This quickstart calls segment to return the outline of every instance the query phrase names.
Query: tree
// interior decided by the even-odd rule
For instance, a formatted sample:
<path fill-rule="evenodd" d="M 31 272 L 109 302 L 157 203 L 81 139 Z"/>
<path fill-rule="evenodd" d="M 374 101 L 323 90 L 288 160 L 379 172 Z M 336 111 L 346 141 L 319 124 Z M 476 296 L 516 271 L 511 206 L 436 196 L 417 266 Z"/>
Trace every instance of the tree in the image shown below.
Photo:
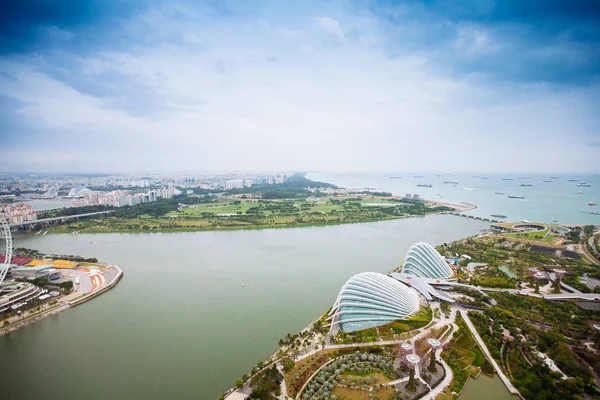
<path fill-rule="evenodd" d="M 584 234 L 587 236 L 591 235 L 594 231 L 595 229 L 594 225 L 585 225 L 583 228 Z"/>
<path fill-rule="evenodd" d="M 244 383 L 241 379 L 238 379 L 235 384 L 235 387 L 239 389 L 243 387 Z"/>

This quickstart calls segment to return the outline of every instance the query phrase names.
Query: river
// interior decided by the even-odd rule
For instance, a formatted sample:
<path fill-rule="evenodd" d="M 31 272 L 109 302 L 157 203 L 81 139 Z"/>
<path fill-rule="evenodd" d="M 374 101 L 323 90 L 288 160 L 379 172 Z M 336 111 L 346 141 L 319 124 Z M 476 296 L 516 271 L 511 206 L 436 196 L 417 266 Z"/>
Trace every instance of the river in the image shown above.
<path fill-rule="evenodd" d="M 483 222 L 445 215 L 370 223 L 288 229 L 183 233 L 16 235 L 14 247 L 27 247 L 50 253 L 76 254 L 118 264 L 124 269 L 124 278 L 114 289 L 89 302 L 0 338 L 0 357 L 2 364 L 0 383 L 3 398 L 10 399 L 192 399 L 213 400 L 246 371 L 276 349 L 278 339 L 305 326 L 333 303 L 342 284 L 353 274 L 365 271 L 385 272 L 396 267 L 410 246 L 416 241 L 426 241 L 435 245 L 471 235 L 490 225 Z"/>

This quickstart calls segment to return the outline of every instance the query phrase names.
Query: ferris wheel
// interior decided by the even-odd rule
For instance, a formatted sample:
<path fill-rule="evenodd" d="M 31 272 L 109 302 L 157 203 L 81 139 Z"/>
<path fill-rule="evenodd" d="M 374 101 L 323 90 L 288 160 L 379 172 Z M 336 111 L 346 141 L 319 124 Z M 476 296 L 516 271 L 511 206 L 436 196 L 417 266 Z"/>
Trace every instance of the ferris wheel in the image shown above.
<path fill-rule="evenodd" d="M 7 218 L 0 218 L 2 221 L 2 229 L 1 233 L 5 240 L 5 258 L 4 263 L 0 265 L 0 286 L 1 286 L 5 278 L 9 268 L 12 258 L 13 247 L 12 242 L 12 237 Z"/>

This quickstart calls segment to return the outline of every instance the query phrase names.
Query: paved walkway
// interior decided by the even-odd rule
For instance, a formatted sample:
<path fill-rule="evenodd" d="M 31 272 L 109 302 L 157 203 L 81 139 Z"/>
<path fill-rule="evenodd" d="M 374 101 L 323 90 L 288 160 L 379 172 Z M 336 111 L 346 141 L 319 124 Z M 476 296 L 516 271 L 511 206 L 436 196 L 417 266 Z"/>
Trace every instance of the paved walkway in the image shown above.
<path fill-rule="evenodd" d="M 511 394 L 520 395 L 519 391 L 518 391 L 506 376 L 495 360 L 491 355 L 487 347 L 481 338 L 476 329 L 465 310 L 460 310 L 461 315 L 465 321 L 467 326 L 471 331 L 474 337 L 488 359 L 490 361 L 496 372 L 507 388 Z"/>

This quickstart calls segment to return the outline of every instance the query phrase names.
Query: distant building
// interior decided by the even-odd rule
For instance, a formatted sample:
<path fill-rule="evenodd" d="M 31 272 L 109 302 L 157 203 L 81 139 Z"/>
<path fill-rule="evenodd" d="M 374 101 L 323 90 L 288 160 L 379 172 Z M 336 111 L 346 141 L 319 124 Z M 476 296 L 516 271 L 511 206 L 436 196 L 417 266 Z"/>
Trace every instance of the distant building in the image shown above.
<path fill-rule="evenodd" d="M 0 210 L 3 217 L 13 224 L 18 224 L 23 223 L 29 221 L 37 221 L 37 214 L 35 210 L 30 206 L 26 204 L 22 203 L 16 204 L 17 205 L 3 203 Z"/>

